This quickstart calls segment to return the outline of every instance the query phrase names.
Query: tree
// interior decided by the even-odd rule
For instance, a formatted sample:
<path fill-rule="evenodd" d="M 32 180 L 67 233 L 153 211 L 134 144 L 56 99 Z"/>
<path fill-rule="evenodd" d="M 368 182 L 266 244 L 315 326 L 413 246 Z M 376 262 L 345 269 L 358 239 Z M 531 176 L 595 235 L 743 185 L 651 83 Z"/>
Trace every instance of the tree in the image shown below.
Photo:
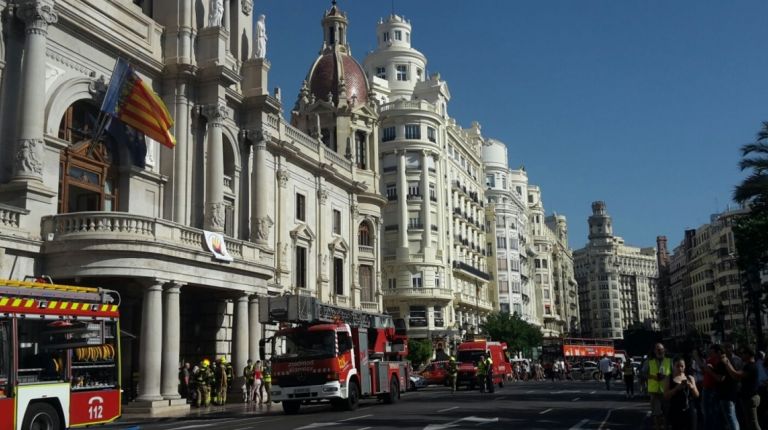
<path fill-rule="evenodd" d="M 487 334 L 494 340 L 506 342 L 508 350 L 511 354 L 530 350 L 532 348 L 540 346 L 542 342 L 543 336 L 540 329 L 528 323 L 520 318 L 518 314 L 510 314 L 506 312 L 497 312 L 489 315 L 482 327 Z"/>
<path fill-rule="evenodd" d="M 741 147 L 742 157 L 739 166 L 742 171 L 751 170 L 750 174 L 735 188 L 733 196 L 735 201 L 750 208 L 749 212 L 736 220 L 733 230 L 738 256 L 738 266 L 745 275 L 742 280 L 746 283 L 744 288 L 751 306 L 754 318 L 758 349 L 764 349 L 764 341 L 762 331 L 762 323 L 763 297 L 765 293 L 765 285 L 761 285 L 760 272 L 768 263 L 768 122 L 763 122 L 761 129 L 758 133 L 755 143 L 745 145 Z"/>
<path fill-rule="evenodd" d="M 426 362 L 432 357 L 432 342 L 428 339 L 408 339 L 408 358 L 413 364 L 415 368 Z"/>

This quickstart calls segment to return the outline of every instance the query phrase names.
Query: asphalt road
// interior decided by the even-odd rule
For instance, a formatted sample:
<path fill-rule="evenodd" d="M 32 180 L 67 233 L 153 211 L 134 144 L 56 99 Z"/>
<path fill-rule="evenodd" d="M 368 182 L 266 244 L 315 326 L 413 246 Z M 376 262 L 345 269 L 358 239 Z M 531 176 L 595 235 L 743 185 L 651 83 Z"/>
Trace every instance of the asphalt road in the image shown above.
<path fill-rule="evenodd" d="M 329 405 L 303 406 L 298 415 L 284 415 L 279 404 L 261 408 L 232 405 L 205 413 L 195 411 L 183 418 L 136 421 L 124 420 L 106 428 L 121 429 L 136 427 L 142 430 L 244 430 L 248 429 L 293 430 L 325 429 L 334 430 L 410 429 L 427 430 L 476 428 L 484 430 L 507 429 L 567 429 L 571 430 L 602 429 L 649 429 L 648 406 L 646 400 L 637 398 L 630 400 L 625 399 L 622 384 L 616 385 L 613 391 L 606 391 L 603 384 L 591 381 L 560 381 L 556 382 L 514 382 L 492 394 L 484 394 L 462 390 L 453 395 L 446 387 L 432 387 L 403 395 L 400 401 L 393 405 L 379 403 L 375 400 L 363 400 L 358 410 L 351 412 L 332 411 Z"/>

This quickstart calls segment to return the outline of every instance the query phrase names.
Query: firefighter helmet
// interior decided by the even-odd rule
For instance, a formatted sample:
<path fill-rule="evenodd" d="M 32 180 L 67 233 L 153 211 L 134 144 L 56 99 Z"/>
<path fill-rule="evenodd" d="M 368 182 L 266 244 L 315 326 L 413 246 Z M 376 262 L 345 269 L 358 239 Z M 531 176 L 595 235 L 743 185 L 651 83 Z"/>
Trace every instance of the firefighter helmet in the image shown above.
<path fill-rule="evenodd" d="M 202 362 L 202 366 L 204 367 L 208 367 L 210 365 L 210 361 L 207 359 L 203 359 Z"/>

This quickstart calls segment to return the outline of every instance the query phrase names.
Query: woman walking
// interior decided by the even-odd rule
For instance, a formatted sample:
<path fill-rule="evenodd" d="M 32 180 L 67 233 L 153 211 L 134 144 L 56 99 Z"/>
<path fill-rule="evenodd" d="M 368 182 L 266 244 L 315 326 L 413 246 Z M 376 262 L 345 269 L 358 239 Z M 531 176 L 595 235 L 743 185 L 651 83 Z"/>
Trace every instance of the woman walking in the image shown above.
<path fill-rule="evenodd" d="M 685 361 L 683 357 L 678 357 L 673 360 L 673 367 L 672 374 L 667 377 L 664 389 L 664 399 L 668 401 L 669 407 L 667 421 L 671 428 L 678 430 L 695 430 L 695 409 L 693 406 L 693 399 L 698 397 L 699 393 L 694 378 L 685 374 Z"/>
<path fill-rule="evenodd" d="M 631 360 L 625 360 L 622 371 L 623 373 L 623 378 L 625 383 L 626 397 L 628 399 L 634 398 L 634 387 L 635 369 Z"/>

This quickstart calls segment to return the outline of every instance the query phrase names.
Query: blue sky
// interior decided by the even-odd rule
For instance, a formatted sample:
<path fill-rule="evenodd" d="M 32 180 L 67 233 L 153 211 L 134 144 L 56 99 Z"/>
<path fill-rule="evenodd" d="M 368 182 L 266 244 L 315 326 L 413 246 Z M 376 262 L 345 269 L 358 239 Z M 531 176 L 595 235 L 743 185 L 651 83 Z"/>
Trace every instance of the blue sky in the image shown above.
<path fill-rule="evenodd" d="M 768 111 L 768 2 L 757 0 L 730 1 L 714 0 L 533 0 L 523 1 L 395 0 L 394 11 L 413 22 L 412 45 L 428 57 L 428 73 L 439 72 L 448 83 L 452 96 L 448 112 L 467 128 L 474 119 L 480 122 L 484 135 L 507 143 L 512 168 L 524 164 L 531 182 L 541 186 L 547 213 L 557 212 L 568 217 L 571 248 L 581 248 L 587 241 L 587 221 L 592 200 L 604 200 L 614 220 L 614 231 L 632 245 L 653 246 L 657 235 L 667 235 L 671 248 L 680 243 L 684 230 L 708 222 L 710 214 L 726 208 L 734 185 L 744 177 L 738 169 L 739 146 L 752 141 Z M 270 87 L 281 86 L 285 112 L 291 109 L 303 79 L 322 45 L 320 21 L 331 0 L 255 0 L 255 13 L 267 15 L 268 58 L 271 62 Z M 379 18 L 392 13 L 392 1 L 340 0 L 339 5 L 350 18 L 349 39 L 353 54 L 360 62 L 375 45 L 375 27 Z"/>

